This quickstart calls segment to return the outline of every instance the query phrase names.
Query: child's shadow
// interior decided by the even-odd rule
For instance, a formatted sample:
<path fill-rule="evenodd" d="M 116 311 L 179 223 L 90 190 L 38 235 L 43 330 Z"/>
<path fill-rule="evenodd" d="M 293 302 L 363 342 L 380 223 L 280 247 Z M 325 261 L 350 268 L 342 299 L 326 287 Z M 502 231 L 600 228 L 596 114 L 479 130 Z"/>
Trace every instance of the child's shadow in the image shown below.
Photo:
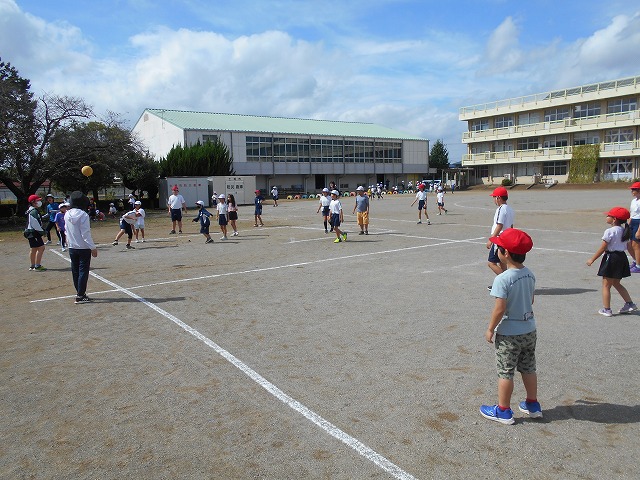
<path fill-rule="evenodd" d="M 562 406 L 557 406 L 551 409 L 542 410 L 546 421 L 553 421 L 573 419 L 598 423 L 617 424 L 640 423 L 640 405 L 631 406 L 606 403 L 601 403 L 583 400 L 577 400 L 574 405 Z"/>

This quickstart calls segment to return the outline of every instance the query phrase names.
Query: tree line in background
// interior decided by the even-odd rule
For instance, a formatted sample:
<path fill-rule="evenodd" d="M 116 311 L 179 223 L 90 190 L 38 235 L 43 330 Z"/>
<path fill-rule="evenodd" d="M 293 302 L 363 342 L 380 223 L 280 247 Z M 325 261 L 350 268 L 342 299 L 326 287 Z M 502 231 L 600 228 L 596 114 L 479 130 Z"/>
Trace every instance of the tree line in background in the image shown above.
<path fill-rule="evenodd" d="M 16 69 L 0 59 L 0 180 L 18 199 L 18 213 L 26 210 L 28 196 L 37 192 L 40 187 L 48 181 L 58 190 L 66 192 L 80 190 L 98 199 L 100 190 L 113 185 L 115 177 L 120 177 L 125 187 L 140 194 L 145 191 L 148 197 L 157 198 L 159 176 L 226 175 L 233 173 L 232 160 L 227 147 L 219 141 L 183 148 L 179 145 L 173 148 L 166 157 L 157 162 L 115 113 L 109 111 L 104 119 L 97 120 L 92 108 L 82 98 L 44 94 L 36 99 L 31 91 L 30 80 L 21 77 Z M 89 177 L 82 176 L 81 169 L 85 164 L 92 167 L 93 175 Z"/>

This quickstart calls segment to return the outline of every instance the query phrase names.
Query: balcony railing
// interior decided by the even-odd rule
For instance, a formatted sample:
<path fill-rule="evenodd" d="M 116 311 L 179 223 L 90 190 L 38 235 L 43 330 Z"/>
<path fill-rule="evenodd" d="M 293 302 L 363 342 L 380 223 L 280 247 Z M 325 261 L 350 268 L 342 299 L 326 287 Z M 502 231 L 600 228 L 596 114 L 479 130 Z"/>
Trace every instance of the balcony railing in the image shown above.
<path fill-rule="evenodd" d="M 541 122 L 533 124 L 520 125 L 507 127 L 463 132 L 463 141 L 482 141 L 492 139 L 512 138 L 536 135 L 544 135 L 592 130 L 639 124 L 640 124 L 640 110 L 633 110 L 631 111 L 577 118 L 572 118 L 568 117 L 561 120 L 548 122 Z"/>
<path fill-rule="evenodd" d="M 637 88 L 640 84 L 640 76 L 636 76 L 618 80 L 603 82 L 572 88 L 536 94 L 508 99 L 470 106 L 460 108 L 460 116 L 496 109 L 502 107 L 519 107 L 531 103 L 535 103 L 560 98 L 564 99 L 585 94 L 586 93 L 614 90 L 624 87 L 633 87 Z"/>
<path fill-rule="evenodd" d="M 555 147 L 497 152 L 486 152 L 474 154 L 467 154 L 463 155 L 463 166 L 487 164 L 516 163 L 535 161 L 547 161 L 570 160 L 574 146 L 566 146 L 564 147 Z M 640 155 L 640 140 L 633 140 L 635 141 L 612 143 L 600 143 L 600 158 Z"/>

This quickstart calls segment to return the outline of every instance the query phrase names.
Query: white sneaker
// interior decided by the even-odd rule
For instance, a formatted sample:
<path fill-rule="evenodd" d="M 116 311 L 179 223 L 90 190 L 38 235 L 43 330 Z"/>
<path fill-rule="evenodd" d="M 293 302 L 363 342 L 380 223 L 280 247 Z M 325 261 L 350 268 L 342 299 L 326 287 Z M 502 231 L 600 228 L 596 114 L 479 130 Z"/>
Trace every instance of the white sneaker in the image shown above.
<path fill-rule="evenodd" d="M 138 239 L 137 240 L 136 238 L 135 243 L 140 243 Z"/>
<path fill-rule="evenodd" d="M 50 242 L 52 241 L 48 240 L 45 242 L 44 241 L 44 245 L 48 245 L 52 243 Z"/>
<path fill-rule="evenodd" d="M 237 231 L 233 233 L 233 236 L 238 236 L 239 234 Z"/>
<path fill-rule="evenodd" d="M 227 237 L 226 236 L 222 236 L 221 238 L 220 236 L 220 240 L 227 240 Z"/>
<path fill-rule="evenodd" d="M 145 243 L 145 239 L 144 238 L 140 241 L 143 243 Z"/>

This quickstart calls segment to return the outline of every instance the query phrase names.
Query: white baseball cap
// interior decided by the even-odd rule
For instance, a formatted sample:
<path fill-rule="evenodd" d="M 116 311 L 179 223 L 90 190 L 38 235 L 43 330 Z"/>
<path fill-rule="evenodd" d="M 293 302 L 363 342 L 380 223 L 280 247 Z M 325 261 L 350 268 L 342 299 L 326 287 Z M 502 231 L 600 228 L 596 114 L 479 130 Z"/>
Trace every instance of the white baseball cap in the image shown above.
<path fill-rule="evenodd" d="M 329 192 L 329 189 L 327 188 L 323 188 L 322 192 Z"/>
<path fill-rule="evenodd" d="M 220 194 L 219 196 L 218 194 L 218 199 L 224 199 L 226 198 L 224 194 Z"/>
<path fill-rule="evenodd" d="M 358 186 L 356 189 L 356 191 L 364 191 L 364 188 L 362 186 Z"/>
<path fill-rule="evenodd" d="M 142 204 L 141 201 L 138 200 L 134 202 L 134 205 L 140 205 Z"/>
<path fill-rule="evenodd" d="M 202 206 L 204 206 L 204 202 L 200 200 L 199 200 L 195 202 L 197 203 L 195 204 Z"/>
<path fill-rule="evenodd" d="M 339 196 L 339 191 L 335 190 L 332 190 L 331 193 L 333 195 Z"/>

